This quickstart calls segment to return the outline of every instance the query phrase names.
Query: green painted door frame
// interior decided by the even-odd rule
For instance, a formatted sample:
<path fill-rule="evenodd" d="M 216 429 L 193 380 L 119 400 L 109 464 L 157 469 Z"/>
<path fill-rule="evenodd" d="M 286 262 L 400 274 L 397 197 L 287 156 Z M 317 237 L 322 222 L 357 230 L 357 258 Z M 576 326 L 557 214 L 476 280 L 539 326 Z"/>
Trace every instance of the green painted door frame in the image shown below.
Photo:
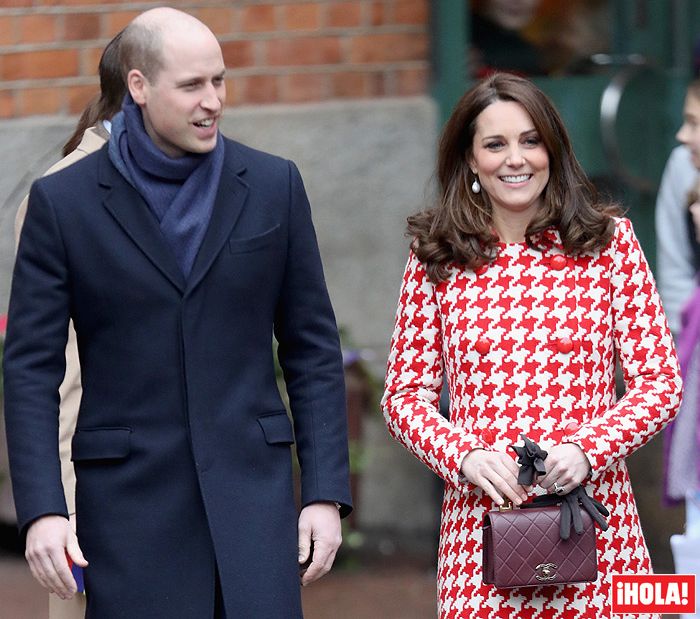
<path fill-rule="evenodd" d="M 437 102 L 439 110 L 440 125 L 444 124 L 454 106 L 465 91 L 470 82 L 467 75 L 467 52 L 469 43 L 468 11 L 466 2 L 455 2 L 451 0 L 436 0 L 430 3 L 431 13 L 433 68 L 433 96 Z"/>

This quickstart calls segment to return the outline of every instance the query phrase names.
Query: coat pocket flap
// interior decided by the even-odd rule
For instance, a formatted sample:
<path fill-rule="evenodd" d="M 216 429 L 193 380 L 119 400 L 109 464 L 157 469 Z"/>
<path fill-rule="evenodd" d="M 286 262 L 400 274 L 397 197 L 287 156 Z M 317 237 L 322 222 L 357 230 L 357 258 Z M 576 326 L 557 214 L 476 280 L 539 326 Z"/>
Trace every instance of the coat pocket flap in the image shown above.
<path fill-rule="evenodd" d="M 250 238 L 234 239 L 229 239 L 229 248 L 231 253 L 242 253 L 254 251 L 263 248 L 272 243 L 276 240 L 280 232 L 280 225 L 278 224 L 272 228 L 260 234 Z"/>
<path fill-rule="evenodd" d="M 262 429 L 267 443 L 272 444 L 282 443 L 291 444 L 294 442 L 294 437 L 291 422 L 286 412 L 282 412 L 264 416 L 257 419 Z"/>
<path fill-rule="evenodd" d="M 111 428 L 89 428 L 76 430 L 72 442 L 72 454 L 71 459 L 74 461 L 108 459 L 120 459 L 128 456 L 130 449 L 131 428 L 121 427 Z"/>

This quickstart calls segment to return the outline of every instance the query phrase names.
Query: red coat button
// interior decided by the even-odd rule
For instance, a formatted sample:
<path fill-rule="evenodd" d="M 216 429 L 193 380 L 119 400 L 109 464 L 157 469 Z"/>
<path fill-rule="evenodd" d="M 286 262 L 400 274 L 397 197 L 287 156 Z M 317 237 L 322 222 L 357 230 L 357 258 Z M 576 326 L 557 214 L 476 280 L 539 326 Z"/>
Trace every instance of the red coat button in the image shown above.
<path fill-rule="evenodd" d="M 475 348 L 477 352 L 481 355 L 486 355 L 490 351 L 491 343 L 488 338 L 484 337 L 479 337 L 475 343 Z"/>
<path fill-rule="evenodd" d="M 568 337 L 562 337 L 557 340 L 557 348 L 560 353 L 566 354 L 570 353 L 573 349 L 574 345 L 572 339 Z"/>
<path fill-rule="evenodd" d="M 567 265 L 567 258 L 562 255 L 554 255 L 551 260 L 551 267 L 555 270 L 560 270 L 564 269 Z"/>
<path fill-rule="evenodd" d="M 580 428 L 580 424 L 579 423 L 575 421 L 570 421 L 572 422 L 567 423 L 565 427 L 564 428 L 565 433 L 568 435 L 572 435 L 576 433 Z"/>
<path fill-rule="evenodd" d="M 494 440 L 494 434 L 493 430 L 486 428 L 481 431 L 481 437 L 485 443 L 492 443 Z"/>

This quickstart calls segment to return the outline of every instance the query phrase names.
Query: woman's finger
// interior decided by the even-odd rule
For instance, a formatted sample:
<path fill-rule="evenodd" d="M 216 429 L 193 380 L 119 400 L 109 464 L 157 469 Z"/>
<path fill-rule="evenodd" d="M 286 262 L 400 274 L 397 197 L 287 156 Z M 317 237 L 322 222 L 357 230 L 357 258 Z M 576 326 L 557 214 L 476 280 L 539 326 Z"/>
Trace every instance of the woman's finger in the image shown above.
<path fill-rule="evenodd" d="M 494 486 L 489 480 L 484 478 L 480 484 L 478 484 L 487 495 L 499 506 L 503 505 L 505 501 L 501 495 Z"/>

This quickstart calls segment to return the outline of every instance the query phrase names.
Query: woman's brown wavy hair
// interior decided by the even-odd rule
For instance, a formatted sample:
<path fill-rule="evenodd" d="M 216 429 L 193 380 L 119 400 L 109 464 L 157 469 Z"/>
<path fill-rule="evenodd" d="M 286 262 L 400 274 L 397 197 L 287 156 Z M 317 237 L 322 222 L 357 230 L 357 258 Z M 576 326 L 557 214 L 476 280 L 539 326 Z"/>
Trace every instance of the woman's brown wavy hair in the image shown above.
<path fill-rule="evenodd" d="M 66 156 L 78 147 L 86 130 L 95 125 L 98 121 L 109 120 L 120 111 L 122 102 L 127 91 L 126 84 L 122 75 L 119 57 L 119 46 L 123 30 L 117 34 L 106 46 L 100 59 L 98 67 L 100 86 L 100 94 L 95 96 L 88 104 L 81 115 L 73 133 L 64 145 L 62 151 L 62 155 Z"/>
<path fill-rule="evenodd" d="M 478 83 L 461 98 L 445 126 L 440 140 L 436 173 L 439 191 L 435 206 L 408 217 L 407 234 L 413 238 L 412 247 L 420 261 L 424 263 L 430 280 L 436 284 L 447 279 L 451 262 L 470 268 L 475 268 L 493 259 L 497 252 L 498 237 L 493 226 L 491 204 L 487 192 L 474 193 L 469 189 L 475 178 L 469 167 L 478 115 L 494 101 L 512 101 L 521 104 L 529 115 L 549 155 L 550 177 L 543 193 L 543 204 L 526 229 L 526 241 L 530 247 L 543 249 L 542 232 L 551 227 L 558 229 L 565 252 L 572 254 L 601 249 L 609 243 L 614 231 L 613 215 L 620 214 L 617 205 L 602 200 L 575 157 L 567 131 L 558 113 L 546 95 L 527 79 L 504 73 L 496 73 Z"/>

